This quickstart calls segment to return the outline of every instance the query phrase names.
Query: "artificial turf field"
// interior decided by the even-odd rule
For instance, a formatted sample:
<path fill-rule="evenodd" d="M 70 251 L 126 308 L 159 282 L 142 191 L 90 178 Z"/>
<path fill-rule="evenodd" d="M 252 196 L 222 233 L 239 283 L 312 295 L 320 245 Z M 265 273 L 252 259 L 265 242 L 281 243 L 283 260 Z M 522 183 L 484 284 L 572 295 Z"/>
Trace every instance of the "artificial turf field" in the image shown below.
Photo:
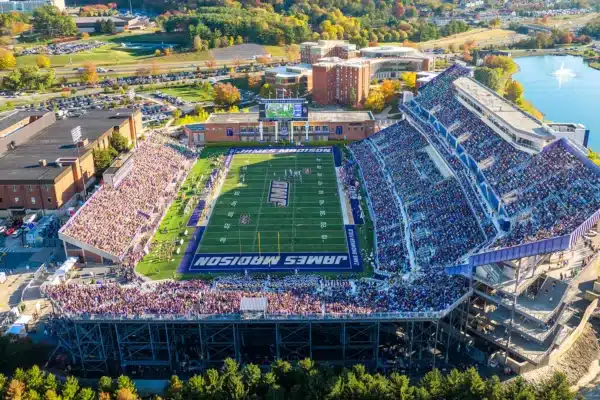
<path fill-rule="evenodd" d="M 331 153 L 318 154 L 310 153 L 287 153 L 283 154 L 236 154 L 233 160 L 196 253 L 242 254 L 247 253 L 271 253 L 330 252 L 347 253 L 348 249 L 335 173 L 333 157 Z M 288 182 L 288 206 L 280 206 L 268 201 L 272 181 L 281 181 Z M 290 177 L 290 171 L 300 171 L 301 177 Z"/>

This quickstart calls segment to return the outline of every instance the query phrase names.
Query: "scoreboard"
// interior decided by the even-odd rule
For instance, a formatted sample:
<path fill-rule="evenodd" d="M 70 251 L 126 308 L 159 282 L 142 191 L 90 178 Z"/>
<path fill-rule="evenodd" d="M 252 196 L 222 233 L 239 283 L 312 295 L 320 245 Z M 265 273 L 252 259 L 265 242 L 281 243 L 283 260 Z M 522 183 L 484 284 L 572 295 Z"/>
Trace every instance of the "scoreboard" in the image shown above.
<path fill-rule="evenodd" d="M 264 121 L 308 121 L 308 104 L 306 100 L 302 99 L 273 99 L 275 100 L 262 99 L 259 103 L 259 120 Z"/>

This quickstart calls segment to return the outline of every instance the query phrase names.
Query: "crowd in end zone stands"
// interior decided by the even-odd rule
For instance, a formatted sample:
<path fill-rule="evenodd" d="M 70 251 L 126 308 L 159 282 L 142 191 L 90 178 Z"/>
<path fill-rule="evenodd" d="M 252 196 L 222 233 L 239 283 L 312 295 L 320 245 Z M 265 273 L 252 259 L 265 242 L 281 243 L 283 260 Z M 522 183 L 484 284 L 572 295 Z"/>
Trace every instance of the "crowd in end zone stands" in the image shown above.
<path fill-rule="evenodd" d="M 355 280 L 324 280 L 320 277 L 309 275 L 293 275 L 281 278 L 261 277 L 255 278 L 240 275 L 219 278 L 212 282 L 198 280 L 124 286 L 109 283 L 105 284 L 84 286 L 69 284 L 43 287 L 43 291 L 63 312 L 68 314 L 137 317 L 151 314 L 187 316 L 214 314 L 239 314 L 241 298 L 267 298 L 267 313 L 274 315 L 360 314 L 365 315 L 381 312 L 431 312 L 446 309 L 468 291 L 467 280 L 460 277 L 447 277 L 444 284 L 425 276 L 414 281 L 379 281 L 367 279 Z"/>
<path fill-rule="evenodd" d="M 166 207 L 177 192 L 177 184 L 190 167 L 193 156 L 192 152 L 183 152 L 166 137 L 156 134 L 139 144 L 133 155 L 133 166 L 129 173 L 116 188 L 104 187 L 94 194 L 63 229 L 63 234 L 118 257 L 122 257 L 130 247 L 134 238 L 141 230 L 150 228 L 150 224 Z"/>

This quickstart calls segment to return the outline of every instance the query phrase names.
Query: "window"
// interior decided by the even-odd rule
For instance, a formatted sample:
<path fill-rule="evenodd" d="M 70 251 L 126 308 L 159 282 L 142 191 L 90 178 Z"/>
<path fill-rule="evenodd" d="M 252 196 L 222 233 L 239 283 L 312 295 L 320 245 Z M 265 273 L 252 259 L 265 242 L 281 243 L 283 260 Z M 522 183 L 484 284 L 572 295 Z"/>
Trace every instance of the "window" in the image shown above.
<path fill-rule="evenodd" d="M 35 197 L 31 197 L 31 204 L 35 204 L 36 202 L 36 201 Z"/>
<path fill-rule="evenodd" d="M 47 198 L 48 202 L 48 203 L 52 203 L 52 198 L 50 197 Z"/>
<path fill-rule="evenodd" d="M 3 198 L 0 198 L 0 203 L 4 202 L 3 201 Z"/>
<path fill-rule="evenodd" d="M 33 186 L 31 185 L 28 186 L 29 192 L 32 192 L 33 190 Z"/>
<path fill-rule="evenodd" d="M 18 203 L 19 201 L 19 197 L 15 197 L 14 200 L 15 203 Z"/>
<path fill-rule="evenodd" d="M 17 190 L 17 186 L 15 185 L 13 185 L 13 192 L 16 192 Z"/>

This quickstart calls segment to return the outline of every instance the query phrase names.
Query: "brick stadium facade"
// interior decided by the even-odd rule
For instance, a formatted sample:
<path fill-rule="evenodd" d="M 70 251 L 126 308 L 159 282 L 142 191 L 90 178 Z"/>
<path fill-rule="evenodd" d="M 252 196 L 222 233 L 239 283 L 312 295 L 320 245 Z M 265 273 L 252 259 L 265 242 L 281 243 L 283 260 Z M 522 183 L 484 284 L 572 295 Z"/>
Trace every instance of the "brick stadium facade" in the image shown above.
<path fill-rule="evenodd" d="M 260 140 L 260 122 L 258 113 L 218 113 L 211 115 L 207 121 L 203 123 L 186 125 L 184 129 L 188 136 L 188 142 L 191 147 L 213 142 L 247 142 Z M 372 114 L 367 111 L 351 112 L 310 112 L 308 124 L 308 141 L 343 140 L 360 140 L 372 135 L 376 132 L 375 121 Z M 284 123 L 268 122 L 262 122 L 263 130 L 263 140 L 269 142 L 285 140 L 306 141 L 306 122 L 298 121 Z"/>

